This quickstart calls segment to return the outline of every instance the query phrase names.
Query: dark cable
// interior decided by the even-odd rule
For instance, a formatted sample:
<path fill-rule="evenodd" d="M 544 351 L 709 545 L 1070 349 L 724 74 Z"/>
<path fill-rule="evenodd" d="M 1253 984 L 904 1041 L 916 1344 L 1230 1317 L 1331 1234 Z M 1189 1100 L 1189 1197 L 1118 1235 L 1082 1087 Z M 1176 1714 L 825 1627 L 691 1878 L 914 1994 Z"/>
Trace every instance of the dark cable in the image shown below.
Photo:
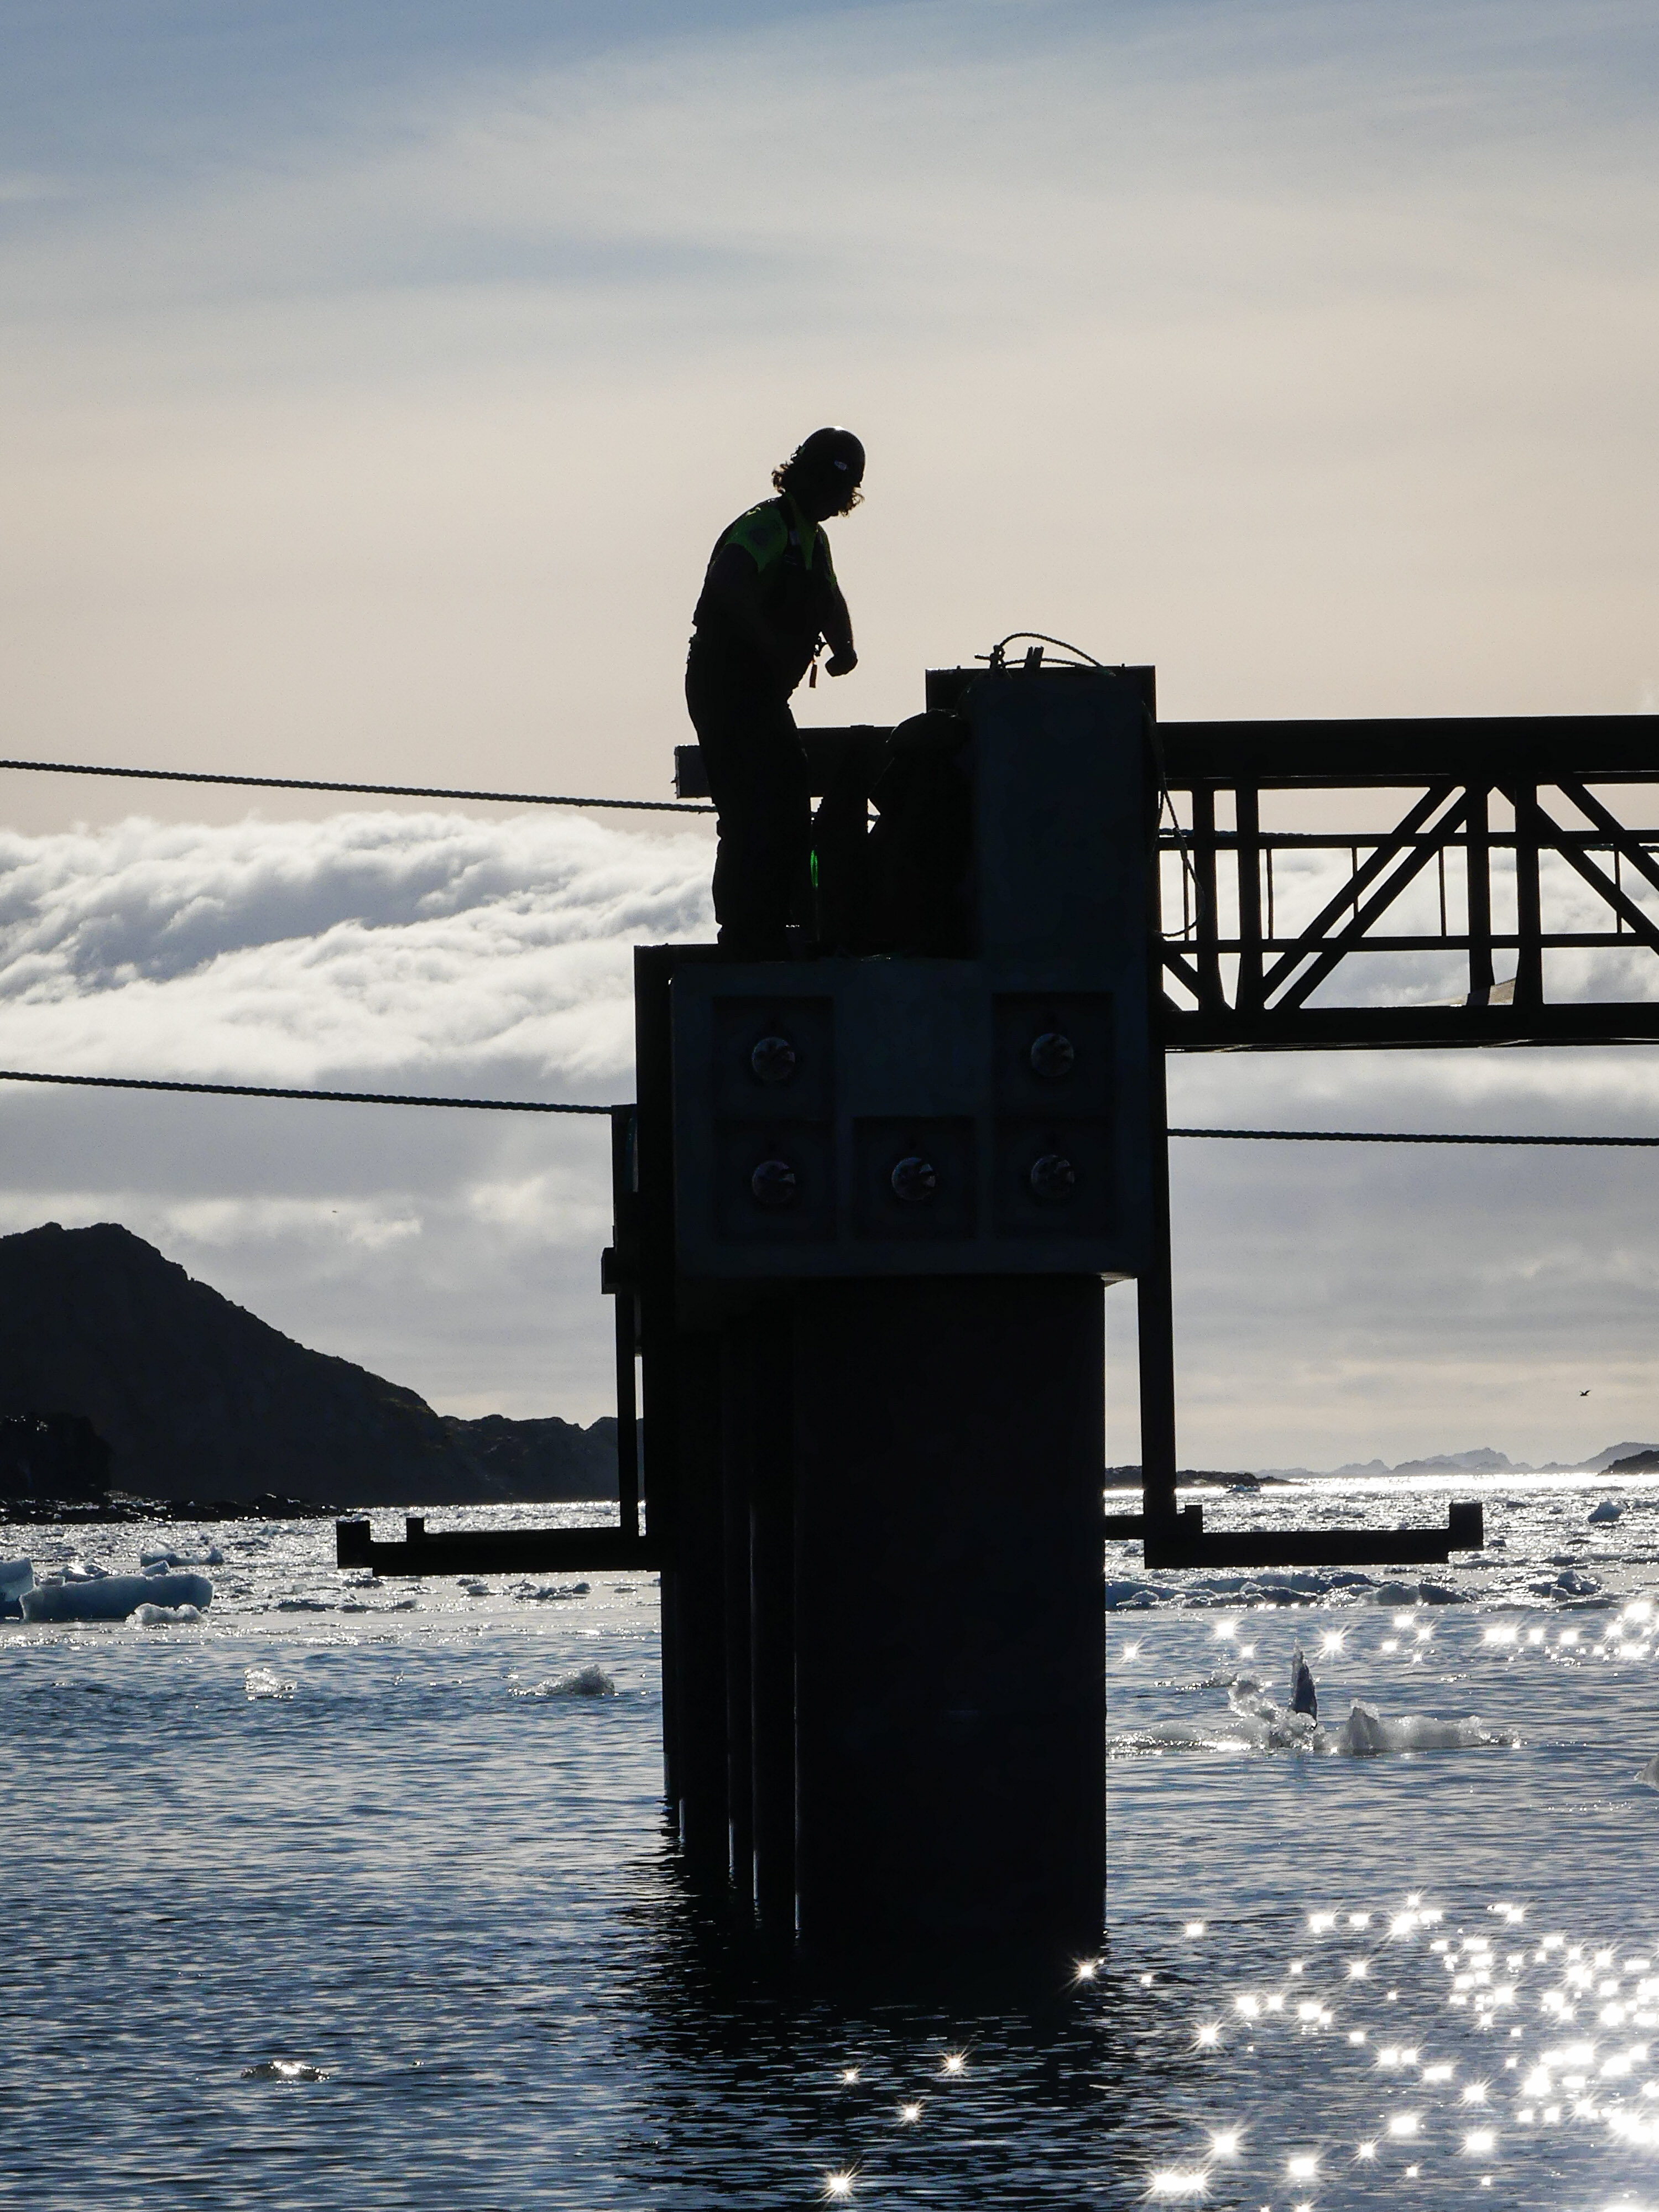
<path fill-rule="evenodd" d="M 1328 1143 L 1355 1143 L 1600 1148 L 1659 1148 L 1659 1136 L 1593 1136 L 1376 1132 L 1203 1127 L 1170 1127 L 1170 1138 Z"/>
<path fill-rule="evenodd" d="M 391 1094 L 164 1079 L 0 1070 L 0 1081 L 204 1095 L 458 1109 L 609 1116 L 613 1108 L 605 1105 L 410 1094 Z M 1587 1136 L 1170 1127 L 1170 1138 L 1272 1141 L 1603 1148 L 1659 1148 L 1659 1136 Z"/>
<path fill-rule="evenodd" d="M 15 759 L 0 759 L 1 769 L 346 794 L 617 810 L 669 811 L 705 815 L 717 811 L 714 805 L 688 801 L 654 801 L 479 790 L 343 782 L 307 779 L 117 767 Z"/>
<path fill-rule="evenodd" d="M 989 654 L 975 654 L 975 659 L 988 660 L 994 670 L 1003 665 L 1004 649 L 1011 643 L 1025 641 L 1052 646 L 1077 656 L 1080 664 L 1097 668 L 1107 666 L 1085 649 L 1048 634 L 1026 630 L 1010 633 L 995 645 Z"/>
<path fill-rule="evenodd" d="M 355 1103 L 409 1107 L 608 1116 L 612 1110 L 609 1106 L 486 1098 L 395 1094 L 146 1079 L 0 1070 L 0 1081 L 127 1090 L 334 1103 Z"/>

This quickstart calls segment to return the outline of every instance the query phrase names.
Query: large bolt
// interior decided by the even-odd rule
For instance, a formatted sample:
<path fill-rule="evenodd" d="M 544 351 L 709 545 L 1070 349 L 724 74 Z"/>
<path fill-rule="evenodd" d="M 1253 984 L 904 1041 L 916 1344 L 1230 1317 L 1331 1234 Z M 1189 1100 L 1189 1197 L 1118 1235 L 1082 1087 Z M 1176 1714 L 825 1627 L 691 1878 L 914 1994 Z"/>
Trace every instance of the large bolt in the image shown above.
<path fill-rule="evenodd" d="M 1030 1064 L 1035 1074 L 1044 1082 L 1059 1082 L 1070 1075 L 1075 1064 L 1076 1054 L 1073 1042 L 1063 1032 L 1054 1029 L 1036 1036 L 1030 1049 Z"/>
<path fill-rule="evenodd" d="M 763 1036 L 754 1045 L 750 1056 L 751 1068 L 758 1081 L 769 1085 L 781 1085 L 790 1081 L 797 1067 L 798 1057 L 793 1043 L 786 1036 L 774 1034 Z"/>
<path fill-rule="evenodd" d="M 1046 1153 L 1036 1159 L 1030 1170 L 1030 1188 L 1039 1201 L 1064 1200 L 1074 1188 L 1077 1178 L 1074 1165 L 1065 1155 L 1056 1152 Z"/>
<path fill-rule="evenodd" d="M 932 1162 L 919 1155 L 910 1155 L 900 1159 L 891 1170 L 890 1183 L 896 1197 L 907 1203 L 916 1204 L 929 1202 L 936 1192 L 938 1179 L 936 1170 Z"/>
<path fill-rule="evenodd" d="M 780 1211 L 794 1205 L 798 1194 L 798 1178 L 793 1166 L 785 1159 L 772 1158 L 763 1160 L 755 1169 L 750 1178 L 751 1191 L 757 1203 L 768 1211 Z"/>

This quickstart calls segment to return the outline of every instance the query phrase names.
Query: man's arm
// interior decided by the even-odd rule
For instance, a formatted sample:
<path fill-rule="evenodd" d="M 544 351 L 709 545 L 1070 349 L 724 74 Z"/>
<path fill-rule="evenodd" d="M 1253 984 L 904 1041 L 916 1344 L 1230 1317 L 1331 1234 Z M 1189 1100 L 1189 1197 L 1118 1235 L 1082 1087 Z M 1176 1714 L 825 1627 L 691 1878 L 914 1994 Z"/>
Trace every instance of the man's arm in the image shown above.
<path fill-rule="evenodd" d="M 848 673 L 857 665 L 858 657 L 854 646 L 849 611 L 838 585 L 831 583 L 823 624 L 823 635 L 831 648 L 831 656 L 824 665 L 826 673 L 833 678 Z"/>

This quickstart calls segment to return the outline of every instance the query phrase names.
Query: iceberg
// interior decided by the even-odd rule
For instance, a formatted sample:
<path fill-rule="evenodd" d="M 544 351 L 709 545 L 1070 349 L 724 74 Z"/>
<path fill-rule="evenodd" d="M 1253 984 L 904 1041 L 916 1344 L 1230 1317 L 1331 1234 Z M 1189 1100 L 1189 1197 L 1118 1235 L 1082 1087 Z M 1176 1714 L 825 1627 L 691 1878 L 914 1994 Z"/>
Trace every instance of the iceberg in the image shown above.
<path fill-rule="evenodd" d="M 21 1599 L 33 1585 L 32 1562 L 27 1558 L 0 1560 L 0 1618 L 15 1618 L 21 1615 Z"/>
<path fill-rule="evenodd" d="M 175 1608 L 191 1606 L 200 1612 L 210 1606 L 214 1585 L 204 1576 L 190 1573 L 160 1571 L 126 1575 L 101 1574 L 47 1581 L 21 1593 L 21 1604 L 23 1619 L 35 1622 L 125 1621 L 143 1606 Z"/>

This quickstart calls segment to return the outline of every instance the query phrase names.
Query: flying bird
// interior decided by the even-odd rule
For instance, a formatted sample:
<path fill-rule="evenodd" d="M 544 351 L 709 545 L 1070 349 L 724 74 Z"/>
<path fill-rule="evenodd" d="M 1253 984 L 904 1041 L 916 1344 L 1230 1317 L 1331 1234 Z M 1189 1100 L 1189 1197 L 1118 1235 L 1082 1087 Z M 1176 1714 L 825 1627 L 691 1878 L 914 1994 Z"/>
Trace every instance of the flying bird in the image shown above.
<path fill-rule="evenodd" d="M 1589 1389 L 1586 1389 L 1580 1391 L 1579 1395 L 1581 1398 L 1588 1396 L 1590 1393 Z"/>

